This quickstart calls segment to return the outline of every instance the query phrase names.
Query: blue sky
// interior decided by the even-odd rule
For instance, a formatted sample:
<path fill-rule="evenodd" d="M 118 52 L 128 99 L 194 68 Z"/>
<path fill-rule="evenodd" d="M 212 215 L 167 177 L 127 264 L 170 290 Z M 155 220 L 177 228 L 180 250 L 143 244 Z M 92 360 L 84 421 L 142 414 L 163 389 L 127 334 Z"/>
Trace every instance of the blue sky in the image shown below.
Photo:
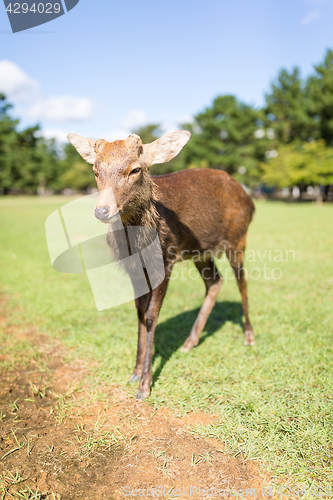
<path fill-rule="evenodd" d="M 239 0 L 234 2 L 223 0 L 170 0 L 166 1 L 102 0 L 96 1 L 80 0 L 79 4 L 65 15 L 47 24 L 22 33 L 12 34 L 3 3 L 0 4 L 0 91 L 5 91 L 15 106 L 14 112 L 21 117 L 23 125 L 40 123 L 46 134 L 63 138 L 69 131 L 95 138 L 115 139 L 124 137 L 135 127 L 146 123 L 161 122 L 165 130 L 176 128 L 178 124 L 208 106 L 217 95 L 230 93 L 247 102 L 259 106 L 264 103 L 264 96 L 281 67 L 291 68 L 297 64 L 305 77 L 311 72 L 314 65 L 322 60 L 327 48 L 333 48 L 333 0 Z"/>

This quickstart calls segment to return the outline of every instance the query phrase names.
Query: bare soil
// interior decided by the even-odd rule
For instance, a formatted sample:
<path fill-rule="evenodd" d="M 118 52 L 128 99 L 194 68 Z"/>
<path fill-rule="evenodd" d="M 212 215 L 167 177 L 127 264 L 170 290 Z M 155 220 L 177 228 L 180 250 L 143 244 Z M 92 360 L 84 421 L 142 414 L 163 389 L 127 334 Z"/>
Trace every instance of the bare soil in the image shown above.
<path fill-rule="evenodd" d="M 27 353 L 27 365 L 7 367 L 1 374 L 0 383 L 0 499 L 11 498 L 81 500 L 136 498 L 150 498 L 154 495 L 163 498 L 213 498 L 235 498 L 235 490 L 243 489 L 245 498 L 263 498 L 262 485 L 270 479 L 260 471 L 256 463 L 228 456 L 219 442 L 214 440 L 205 440 L 190 432 L 196 424 L 208 425 L 216 420 L 218 416 L 201 413 L 191 413 L 179 418 L 165 408 L 156 410 L 149 404 L 131 399 L 124 390 L 114 386 L 107 387 L 108 397 L 100 401 L 88 383 L 89 365 L 81 360 L 66 364 L 64 359 L 66 352 L 60 343 L 38 333 L 36 329 L 30 327 L 19 328 L 9 324 L 6 318 L 2 318 L 2 326 L 5 330 L 7 339 L 28 339 L 38 353 L 37 357 Z M 0 360 L 6 361 L 6 353 Z"/>

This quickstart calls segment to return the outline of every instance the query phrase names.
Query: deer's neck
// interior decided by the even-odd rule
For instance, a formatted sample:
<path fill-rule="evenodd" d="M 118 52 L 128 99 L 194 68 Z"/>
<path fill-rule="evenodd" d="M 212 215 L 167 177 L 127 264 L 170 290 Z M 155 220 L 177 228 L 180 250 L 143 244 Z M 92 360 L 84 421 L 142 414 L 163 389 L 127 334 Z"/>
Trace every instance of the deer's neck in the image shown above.
<path fill-rule="evenodd" d="M 164 218 L 159 209 L 160 205 L 157 187 L 151 179 L 149 187 L 150 189 L 150 198 L 141 201 L 141 203 L 136 206 L 133 218 L 124 223 L 124 226 L 133 226 L 140 227 L 143 229 L 137 233 L 137 238 L 143 241 L 147 238 L 147 244 L 151 244 L 152 233 L 146 231 L 144 228 L 151 228 L 157 232 L 159 237 L 160 243 L 162 247 L 166 238 L 167 232 L 167 227 Z"/>
<path fill-rule="evenodd" d="M 150 227 L 158 230 L 160 221 L 160 216 L 158 210 L 157 211 L 158 198 L 155 184 L 150 180 L 149 186 L 147 186 L 146 191 L 146 195 L 142 198 L 133 201 L 133 215 L 125 221 L 123 221 L 124 226 L 139 226 Z"/>

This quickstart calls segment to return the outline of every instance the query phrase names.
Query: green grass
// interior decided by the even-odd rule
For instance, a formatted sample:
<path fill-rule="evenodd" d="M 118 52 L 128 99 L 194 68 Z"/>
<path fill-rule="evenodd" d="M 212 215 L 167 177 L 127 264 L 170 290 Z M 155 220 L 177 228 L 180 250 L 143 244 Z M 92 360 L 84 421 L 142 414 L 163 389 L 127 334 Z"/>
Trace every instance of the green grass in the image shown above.
<path fill-rule="evenodd" d="M 263 462 L 276 477 L 288 477 L 294 483 L 330 485 L 333 481 L 333 378 L 332 374 L 333 334 L 333 205 L 289 204 L 262 202 L 257 204 L 257 213 L 250 227 L 248 242 L 249 260 L 256 254 L 256 261 L 245 263 L 248 270 L 259 268 L 262 276 L 257 280 L 257 270 L 248 281 L 251 318 L 256 337 L 256 346 L 250 349 L 243 346 L 240 299 L 235 280 L 229 278 L 223 286 L 217 303 L 203 333 L 200 344 L 187 355 L 178 351 L 189 332 L 203 299 L 204 287 L 200 279 L 190 279 L 191 265 L 177 265 L 176 271 L 185 275 L 172 280 L 161 312 L 156 333 L 154 365 L 154 383 L 150 403 L 176 409 L 177 413 L 198 409 L 221 416 L 215 425 L 195 430 L 203 435 L 217 438 L 234 454 L 240 453 Z M 58 338 L 78 356 L 95 361 L 96 386 L 101 382 L 117 383 L 124 388 L 134 366 L 136 345 L 136 313 L 133 302 L 97 313 L 86 275 L 68 275 L 55 272 L 51 267 L 45 239 L 44 224 L 47 215 L 69 199 L 53 198 L 34 199 L 24 198 L 3 198 L 0 202 L 1 224 L 1 292 L 9 295 L 12 321 L 36 325 L 39 330 Z M 281 268 L 281 279 L 272 279 L 271 268 Z M 230 277 L 230 267 L 222 259 L 218 266 Z M 129 393 L 135 395 L 136 388 L 128 387 Z M 264 279 L 264 264 L 269 268 Z M 284 261 L 273 261 L 279 257 Z"/>

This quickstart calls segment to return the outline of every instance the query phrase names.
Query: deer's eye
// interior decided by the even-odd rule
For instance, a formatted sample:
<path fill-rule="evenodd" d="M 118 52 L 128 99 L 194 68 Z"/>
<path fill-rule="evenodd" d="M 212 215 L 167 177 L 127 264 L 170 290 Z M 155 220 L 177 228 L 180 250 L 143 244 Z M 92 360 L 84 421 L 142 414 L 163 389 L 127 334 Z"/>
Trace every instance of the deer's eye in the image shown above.
<path fill-rule="evenodd" d="M 142 170 L 140 169 L 142 168 L 138 167 L 134 169 L 130 172 L 130 175 L 138 173 Z"/>
<path fill-rule="evenodd" d="M 97 179 L 99 176 L 98 172 L 93 171 L 94 174 Z"/>

